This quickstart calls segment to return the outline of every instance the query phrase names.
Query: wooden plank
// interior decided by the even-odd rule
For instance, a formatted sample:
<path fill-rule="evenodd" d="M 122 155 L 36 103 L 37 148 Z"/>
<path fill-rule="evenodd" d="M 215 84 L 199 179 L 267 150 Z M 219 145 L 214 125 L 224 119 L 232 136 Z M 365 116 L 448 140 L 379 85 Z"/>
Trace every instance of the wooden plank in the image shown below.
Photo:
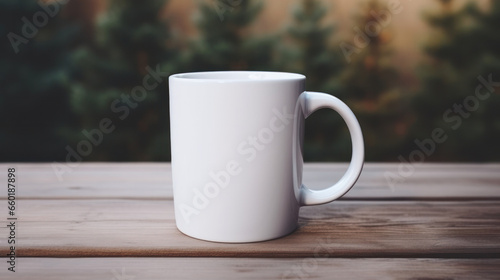
<path fill-rule="evenodd" d="M 6 172 L 1 172 L 14 165 L 17 169 L 18 181 L 18 199 L 64 199 L 68 198 L 89 199 L 99 198 L 104 199 L 114 198 L 129 199 L 172 199 L 171 165 L 167 163 L 83 163 L 63 176 L 63 180 L 59 181 L 50 163 L 40 164 L 0 164 L 0 181 L 6 181 Z M 367 200 L 403 199 L 418 200 L 470 200 L 479 199 L 488 200 L 500 198 L 500 164 L 417 164 L 411 176 L 407 165 L 394 164 L 367 163 L 357 185 L 342 199 Z M 340 178 L 347 167 L 347 164 L 317 163 L 305 164 L 304 175 L 305 184 L 314 189 L 326 187 Z M 393 182 L 386 179 L 388 173 L 399 179 Z M 0 198 L 5 198 L 7 192 L 0 192 Z"/>
<path fill-rule="evenodd" d="M 217 280 L 252 279 L 412 279 L 497 279 L 500 274 L 500 259 L 494 259 L 348 259 L 333 259 L 319 258 L 297 259 L 208 258 L 72 258 L 68 259 L 50 258 L 23 258 L 18 261 L 16 273 L 8 272 L 4 263 L 0 271 L 0 279 L 42 280 L 55 279 L 77 280 L 100 279 L 122 280 L 145 279 L 151 280 L 158 279 L 213 279 Z"/>
<path fill-rule="evenodd" d="M 377 199 L 381 200 L 390 199 L 430 200 L 439 199 L 449 200 L 454 199 L 495 199 L 500 198 L 500 164 L 436 164 L 430 163 L 411 165 L 388 163 L 367 163 L 356 185 L 341 199 Z M 331 182 L 335 182 L 347 169 L 347 165 L 337 164 L 312 163 L 306 165 L 304 169 L 304 180 L 306 185 L 312 188 L 324 188 L 330 186 Z M 334 174 L 329 170 L 335 170 Z"/>
<path fill-rule="evenodd" d="M 18 198 L 23 199 L 54 198 L 77 198 L 81 199 L 98 198 L 127 198 L 131 199 L 142 198 L 156 199 L 161 198 L 172 198 L 172 188 L 170 164 L 162 163 L 81 163 L 78 167 L 72 168 L 62 176 L 62 181 L 57 177 L 51 163 L 24 163 L 20 164 L 0 164 L 0 182 L 6 181 L 6 169 L 12 166 L 16 167 Z M 6 193 L 1 191 L 0 196 L 4 198 Z"/>
<path fill-rule="evenodd" d="M 104 200 L 20 200 L 17 214 L 19 218 L 17 222 L 18 255 L 24 257 L 152 257 L 311 257 L 318 252 L 324 252 L 330 257 L 475 257 L 487 258 L 500 257 L 500 205 L 498 201 L 458 202 L 371 202 L 341 201 L 321 206 L 301 208 L 300 228 L 291 235 L 272 241 L 248 244 L 224 244 L 201 241 L 184 236 L 175 227 L 172 200 Z M 8 236 L 7 227 L 0 227 L 0 236 Z M 0 254 L 6 255 L 6 246 L 0 246 Z M 4 210 L 0 215 L 5 221 L 5 216 Z"/>

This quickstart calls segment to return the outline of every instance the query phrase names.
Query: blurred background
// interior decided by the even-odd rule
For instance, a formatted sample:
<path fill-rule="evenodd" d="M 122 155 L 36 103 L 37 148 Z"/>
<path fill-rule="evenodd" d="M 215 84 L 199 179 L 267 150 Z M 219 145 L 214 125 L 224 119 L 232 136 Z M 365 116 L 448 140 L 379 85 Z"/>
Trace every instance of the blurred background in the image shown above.
<path fill-rule="evenodd" d="M 48 1 L 22 0 L 0 0 L 0 161 L 170 161 L 167 75 L 180 72 L 218 70 L 270 70 L 302 73 L 307 76 L 307 90 L 331 93 L 347 103 L 358 117 L 365 136 L 367 161 L 500 161 L 500 1 L 434 0 L 360 0 L 356 1 L 298 0 L 263 1 L 245 0 L 57 0 Z M 333 111 L 321 110 L 306 121 L 305 159 L 309 161 L 346 161 L 350 159 L 350 139 L 344 122 Z"/>

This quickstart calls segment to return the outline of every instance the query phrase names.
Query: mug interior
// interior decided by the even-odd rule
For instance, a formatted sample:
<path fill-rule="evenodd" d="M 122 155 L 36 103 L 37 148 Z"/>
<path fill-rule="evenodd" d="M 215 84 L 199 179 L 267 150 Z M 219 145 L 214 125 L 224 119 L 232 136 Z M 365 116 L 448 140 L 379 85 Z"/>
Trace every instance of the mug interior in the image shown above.
<path fill-rule="evenodd" d="M 173 78 L 207 81 L 264 81 L 268 80 L 269 81 L 290 80 L 305 79 L 305 76 L 300 74 L 283 72 L 259 71 L 215 71 L 213 72 L 197 72 L 176 74 L 171 76 Z"/>

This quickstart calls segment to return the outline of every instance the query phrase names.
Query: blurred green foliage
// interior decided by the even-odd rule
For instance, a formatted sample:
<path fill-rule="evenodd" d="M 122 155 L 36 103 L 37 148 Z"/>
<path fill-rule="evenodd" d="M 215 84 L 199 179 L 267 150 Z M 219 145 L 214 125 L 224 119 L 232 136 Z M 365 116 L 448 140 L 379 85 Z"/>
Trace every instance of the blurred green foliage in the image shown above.
<path fill-rule="evenodd" d="M 446 142 L 439 146 L 432 157 L 437 160 L 456 161 L 492 161 L 500 159 L 500 124 L 500 96 L 497 89 L 486 86 L 480 80 L 500 81 L 500 34 L 497 30 L 500 26 L 500 1 L 492 1 L 488 10 L 481 10 L 474 1 L 456 11 L 451 0 L 440 0 L 441 6 L 439 11 L 426 14 L 425 19 L 437 34 L 425 46 L 424 51 L 432 59 L 420 67 L 421 88 L 412 99 L 412 108 L 415 119 L 406 141 L 407 145 L 414 145 L 410 139 L 428 139 L 433 128 L 442 128 L 447 136 Z M 486 96 L 485 100 L 481 100 L 480 96 Z M 500 83 L 496 83 L 497 88 Z"/>
<path fill-rule="evenodd" d="M 408 98 L 402 91 L 399 85 L 399 77 L 392 57 L 395 51 L 391 44 L 393 34 L 390 28 L 390 13 L 384 5 L 377 1 L 368 1 L 360 7 L 360 11 L 355 17 L 355 27 L 363 32 L 360 36 L 362 43 L 350 57 L 350 62 L 341 74 L 342 91 L 344 99 L 353 110 L 358 118 L 364 134 L 367 159 L 388 160 L 394 160 L 401 151 L 402 140 L 406 132 L 405 126 L 408 122 Z M 350 157 L 350 149 L 346 149 L 348 153 L 346 157 Z"/>
<path fill-rule="evenodd" d="M 132 0 L 110 0 L 107 14 L 97 22 L 97 28 L 94 41 L 74 51 L 73 60 L 75 67 L 74 81 L 69 91 L 71 108 L 78 117 L 79 124 L 66 131 L 66 138 L 77 147 L 79 141 L 86 138 L 81 132 L 83 128 L 89 131 L 98 127 L 102 118 L 109 118 L 115 127 L 114 131 L 100 137 L 99 132 L 91 133 L 97 141 L 103 139 L 87 157 L 88 160 L 167 160 L 169 156 L 166 147 L 169 141 L 168 128 L 168 112 L 167 77 L 175 71 L 176 59 L 178 52 L 174 47 L 174 43 L 168 27 L 168 23 L 159 19 L 158 12 L 165 4 L 166 0 L 158 0 L 141 2 Z M 144 85 L 143 77 L 156 73 L 161 81 L 153 77 L 145 81 L 152 86 Z"/>
<path fill-rule="evenodd" d="M 78 30 L 76 26 L 64 21 L 59 16 L 46 21 L 42 17 L 38 23 L 46 23 L 43 27 L 39 27 L 33 23 L 33 15 L 41 10 L 41 6 L 35 1 L 0 1 L 0 121 L 1 125 L 0 134 L 0 161 L 47 161 L 64 158 L 67 140 L 59 135 L 59 128 L 73 126 L 77 120 L 69 106 L 69 87 L 71 83 L 73 68 L 71 64 L 72 53 L 68 51 L 75 42 Z"/>
<path fill-rule="evenodd" d="M 82 26 L 64 13 L 65 7 L 54 2 L 40 3 L 35 0 L 2 0 L 0 4 L 0 108 L 0 161 L 65 161 L 83 160 L 126 161 L 166 161 L 170 160 L 167 75 L 180 72 L 218 70 L 272 70 L 304 73 L 307 77 L 307 90 L 328 92 L 344 100 L 358 116 L 366 141 L 366 159 L 372 161 L 397 161 L 422 148 L 415 142 L 431 139 L 433 130 L 440 127 L 446 134 L 445 143 L 434 143 L 434 151 L 426 155 L 425 160 L 456 161 L 498 161 L 500 157 L 500 124 L 498 83 L 481 89 L 488 97 L 475 103 L 473 97 L 482 80 L 500 81 L 500 2 L 493 0 L 487 9 L 480 9 L 473 1 L 457 9 L 454 0 L 439 0 L 439 10 L 428 13 L 422 18 L 434 32 L 422 50 L 426 58 L 418 67 L 419 89 L 407 89 L 396 71 L 390 24 L 365 36 L 362 46 L 351 46 L 352 55 L 347 56 L 339 46 L 353 39 L 339 36 L 335 23 L 326 24 L 328 6 L 318 0 L 297 0 L 288 19 L 279 30 L 260 32 L 251 28 L 265 8 L 265 1 L 247 0 L 207 0 L 198 2 L 194 20 L 198 32 L 193 37 L 175 32 L 172 22 L 162 18 L 160 11 L 169 6 L 167 0 L 108 0 L 106 12 L 95 21 L 95 28 L 90 37 L 82 34 Z M 333 112 L 320 110 L 306 121 L 305 159 L 315 161 L 349 160 L 350 156 L 350 138 L 343 120 Z M 378 0 L 365 0 L 354 17 L 354 25 L 364 30 L 383 19 L 384 6 Z M 33 16 L 45 11 L 47 18 Z M 460 113 L 455 105 L 464 107 Z"/>
<path fill-rule="evenodd" d="M 262 10 L 263 6 L 263 2 L 251 1 L 232 0 L 222 1 L 209 1 L 199 2 L 199 11 L 196 16 L 195 21 L 200 34 L 191 44 L 187 60 L 189 71 L 210 71 L 241 70 L 271 70 L 273 57 L 273 49 L 278 43 L 276 39 L 270 36 L 263 36 L 251 34 L 246 30 L 256 19 Z"/>
<path fill-rule="evenodd" d="M 340 75 L 346 64 L 341 52 L 331 44 L 330 39 L 335 37 L 336 29 L 334 25 L 324 23 L 328 9 L 322 2 L 315 0 L 305 0 L 299 2 L 292 10 L 292 17 L 291 22 L 282 36 L 282 41 L 288 42 L 281 47 L 280 55 L 277 59 L 280 70 L 291 72 L 303 73 L 307 77 L 306 84 L 307 90 L 324 92 L 332 94 L 344 100 L 343 92 L 340 87 Z M 324 109 L 313 114 L 306 120 L 304 146 L 306 160 L 348 160 L 350 156 L 350 138 L 343 121 L 337 114 L 330 110 Z"/>

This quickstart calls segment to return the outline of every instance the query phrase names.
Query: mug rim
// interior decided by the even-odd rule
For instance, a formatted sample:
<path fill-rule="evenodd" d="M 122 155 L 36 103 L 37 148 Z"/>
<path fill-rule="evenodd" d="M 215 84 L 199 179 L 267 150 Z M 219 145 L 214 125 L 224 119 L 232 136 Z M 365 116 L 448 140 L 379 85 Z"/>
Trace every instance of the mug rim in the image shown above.
<path fill-rule="evenodd" d="M 270 71 L 200 71 L 198 72 L 189 72 L 173 74 L 168 78 L 171 80 L 178 80 L 194 82 L 212 82 L 219 83 L 250 82 L 287 81 L 291 81 L 306 80 L 305 76 L 301 74 L 288 72 Z"/>

